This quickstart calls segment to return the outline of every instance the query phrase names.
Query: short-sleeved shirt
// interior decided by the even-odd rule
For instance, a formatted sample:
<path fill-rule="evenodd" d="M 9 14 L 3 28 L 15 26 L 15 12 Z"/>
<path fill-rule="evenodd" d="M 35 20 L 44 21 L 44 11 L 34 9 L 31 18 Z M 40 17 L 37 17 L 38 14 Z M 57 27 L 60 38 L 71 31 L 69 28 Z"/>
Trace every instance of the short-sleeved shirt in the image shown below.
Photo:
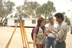
<path fill-rule="evenodd" d="M 45 25 L 46 29 L 51 29 L 56 30 L 56 29 L 58 26 L 58 24 L 51 25 L 50 23 L 49 23 Z M 48 36 L 46 37 L 55 38 L 56 38 L 56 35 L 52 33 L 48 33 Z"/>
<path fill-rule="evenodd" d="M 37 25 L 34 29 L 34 33 L 37 33 L 38 28 Z"/>

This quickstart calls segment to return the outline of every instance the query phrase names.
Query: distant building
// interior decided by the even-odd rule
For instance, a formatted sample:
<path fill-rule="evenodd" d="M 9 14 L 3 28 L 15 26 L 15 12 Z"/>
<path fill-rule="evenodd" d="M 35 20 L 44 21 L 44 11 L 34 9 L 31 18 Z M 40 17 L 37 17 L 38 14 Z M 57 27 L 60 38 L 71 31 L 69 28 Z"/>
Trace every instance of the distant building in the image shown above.
<path fill-rule="evenodd" d="M 37 24 L 37 18 L 23 18 L 24 26 L 27 27 L 35 27 Z M 7 26 L 15 26 L 18 21 L 18 18 L 8 18 L 7 22 Z M 19 25 L 18 24 L 18 26 L 19 26 Z"/>

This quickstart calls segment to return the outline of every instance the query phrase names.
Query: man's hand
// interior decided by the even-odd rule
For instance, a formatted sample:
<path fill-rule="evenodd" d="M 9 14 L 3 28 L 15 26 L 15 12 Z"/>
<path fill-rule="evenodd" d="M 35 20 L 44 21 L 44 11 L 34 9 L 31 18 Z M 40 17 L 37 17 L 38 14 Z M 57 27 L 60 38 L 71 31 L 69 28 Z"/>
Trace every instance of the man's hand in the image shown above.
<path fill-rule="evenodd" d="M 45 33 L 47 37 L 48 33 L 48 32 Z"/>
<path fill-rule="evenodd" d="M 52 31 L 52 29 L 48 29 L 47 32 L 51 33 Z"/>

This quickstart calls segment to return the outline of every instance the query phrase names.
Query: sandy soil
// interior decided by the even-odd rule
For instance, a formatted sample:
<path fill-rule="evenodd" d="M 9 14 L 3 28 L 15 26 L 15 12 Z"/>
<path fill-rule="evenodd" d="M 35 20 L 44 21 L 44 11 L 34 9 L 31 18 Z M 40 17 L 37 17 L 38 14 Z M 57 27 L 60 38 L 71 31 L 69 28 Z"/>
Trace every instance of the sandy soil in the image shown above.
<path fill-rule="evenodd" d="M 14 28 L 15 27 L 1 27 L 0 25 L 0 48 L 5 48 L 13 32 Z M 18 28 L 17 28 L 12 40 L 10 45 L 9 48 L 22 48 L 23 47 L 21 35 L 19 26 Z M 67 35 L 66 44 L 66 48 L 72 48 L 72 34 L 70 34 L 70 30 Z M 31 38 L 31 32 L 32 28 L 25 28 L 28 39 L 28 41 L 32 41 Z M 30 48 L 33 48 L 32 45 L 33 44 L 30 44 Z"/>

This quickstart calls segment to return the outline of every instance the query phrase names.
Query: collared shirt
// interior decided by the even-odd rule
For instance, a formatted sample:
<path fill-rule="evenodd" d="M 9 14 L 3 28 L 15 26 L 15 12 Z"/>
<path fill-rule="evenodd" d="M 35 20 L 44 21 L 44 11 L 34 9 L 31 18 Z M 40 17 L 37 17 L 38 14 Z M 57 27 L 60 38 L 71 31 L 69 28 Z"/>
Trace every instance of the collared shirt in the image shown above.
<path fill-rule="evenodd" d="M 57 41 L 60 42 L 65 41 L 66 40 L 67 32 L 67 23 L 63 21 L 64 22 L 59 23 L 59 25 L 56 31 L 52 31 L 55 35 L 56 33 Z"/>
<path fill-rule="evenodd" d="M 51 29 L 55 30 L 57 28 L 58 24 L 53 24 L 53 25 L 49 23 L 45 25 L 46 29 L 47 31 L 47 29 Z M 49 33 L 47 37 L 54 38 L 56 38 L 56 35 L 53 33 Z"/>

